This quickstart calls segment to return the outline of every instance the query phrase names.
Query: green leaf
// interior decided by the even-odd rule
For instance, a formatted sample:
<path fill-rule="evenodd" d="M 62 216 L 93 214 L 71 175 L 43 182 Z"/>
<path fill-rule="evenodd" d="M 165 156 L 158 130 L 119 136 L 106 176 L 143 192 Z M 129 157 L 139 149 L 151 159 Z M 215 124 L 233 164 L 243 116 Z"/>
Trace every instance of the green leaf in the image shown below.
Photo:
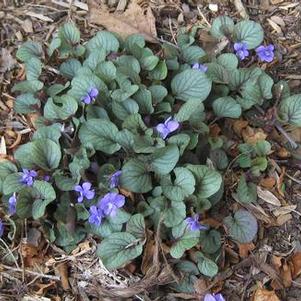
<path fill-rule="evenodd" d="M 78 185 L 78 180 L 76 179 L 71 178 L 63 175 L 64 174 L 55 174 L 54 177 L 56 186 L 61 190 L 64 191 L 69 191 L 74 190 L 74 187 L 77 183 Z"/>
<path fill-rule="evenodd" d="M 20 91 L 18 92 L 25 93 L 35 93 L 43 88 L 44 84 L 41 81 L 37 80 L 28 80 L 17 83 L 13 86 L 12 91 L 13 92 Z"/>
<path fill-rule="evenodd" d="M 136 238 L 141 240 L 142 242 L 145 238 L 145 226 L 144 217 L 143 215 L 138 213 L 132 216 L 131 217 L 126 226 L 126 232 L 131 234 Z"/>
<path fill-rule="evenodd" d="M 239 22 L 235 25 L 234 30 L 235 41 L 238 42 L 246 43 L 248 49 L 253 49 L 260 45 L 262 43 L 264 35 L 263 29 L 262 29 L 261 25 L 253 21 L 249 20 L 244 20 Z"/>
<path fill-rule="evenodd" d="M 19 217 L 23 219 L 32 217 L 32 205 L 35 199 L 35 195 L 33 189 L 30 187 L 25 187 L 19 191 L 16 206 L 16 212 L 18 216 Z"/>
<path fill-rule="evenodd" d="M 113 101 L 112 104 L 112 110 L 116 117 L 121 120 L 123 121 L 124 120 L 129 116 L 130 116 L 133 114 L 138 113 L 139 109 L 137 102 L 130 98 L 129 98 L 121 102 Z"/>
<path fill-rule="evenodd" d="M 171 83 L 171 87 L 172 91 L 176 98 L 180 99 L 184 101 L 193 100 L 197 100 L 200 102 L 204 101 L 210 93 L 212 84 L 210 79 L 206 75 L 206 74 L 197 70 L 190 69 L 182 72 L 178 74 L 172 79 Z"/>
<path fill-rule="evenodd" d="M 69 169 L 71 173 L 73 178 L 80 180 L 82 171 L 88 169 L 90 165 L 90 162 L 88 158 L 87 152 L 85 148 L 81 147 L 74 156 L 72 161 L 69 165 Z"/>
<path fill-rule="evenodd" d="M 21 145 L 17 150 L 14 155 L 16 160 L 20 162 L 21 166 L 24 168 L 32 169 L 38 167 L 48 171 L 57 168 L 61 159 L 61 152 L 60 147 L 56 143 L 49 139 L 36 139 L 38 140 Z"/>
<path fill-rule="evenodd" d="M 77 59 L 71 58 L 61 64 L 59 70 L 61 75 L 69 79 L 71 79 L 75 77 L 77 73 L 77 72 L 82 66 L 80 62 Z"/>
<path fill-rule="evenodd" d="M 26 94 L 19 95 L 16 99 L 15 103 L 14 104 L 14 108 L 16 112 L 16 113 L 25 114 L 36 112 L 38 107 L 40 106 L 40 100 L 34 97 L 34 95 L 30 93 L 26 93 Z"/>
<path fill-rule="evenodd" d="M 148 88 L 151 93 L 152 98 L 152 102 L 155 103 L 159 103 L 166 97 L 168 93 L 167 89 L 163 86 L 159 85 L 153 85 Z"/>
<path fill-rule="evenodd" d="M 183 122 L 189 120 L 192 114 L 198 110 L 204 110 L 204 108 L 203 104 L 198 101 L 200 100 L 193 99 L 191 100 L 189 100 L 182 105 L 177 113 L 176 115 L 175 113 L 175 119 L 179 122 Z"/>
<path fill-rule="evenodd" d="M 262 140 L 264 141 L 258 141 L 255 146 L 255 150 L 257 155 L 262 157 L 268 155 L 271 151 L 271 145 L 268 141 Z"/>
<path fill-rule="evenodd" d="M 251 172 L 256 176 L 260 176 L 260 172 L 262 172 L 266 170 L 268 165 L 268 162 L 266 158 L 264 157 L 258 157 L 254 159 L 253 158 L 251 165 Z"/>
<path fill-rule="evenodd" d="M 219 64 L 214 62 L 212 63 L 205 64 L 207 65 L 208 69 L 206 73 L 207 75 L 213 82 L 221 84 L 227 84 L 229 81 L 229 72 L 226 68 Z"/>
<path fill-rule="evenodd" d="M 61 133 L 62 125 L 58 123 L 56 123 L 50 126 L 43 126 L 38 128 L 34 134 L 32 138 L 32 140 L 47 138 L 58 144 L 59 144 L 59 140 L 61 136 Z"/>
<path fill-rule="evenodd" d="M 21 183 L 22 175 L 22 174 L 21 172 L 18 172 L 14 173 L 8 174 L 3 183 L 3 194 L 6 195 L 10 195 L 21 190 L 24 186 L 25 185 Z"/>
<path fill-rule="evenodd" d="M 212 36 L 218 39 L 221 39 L 222 37 L 231 35 L 234 29 L 234 23 L 232 19 L 230 17 L 226 16 L 220 16 L 215 19 L 214 20 L 210 29 L 210 32 Z"/>
<path fill-rule="evenodd" d="M 151 156 L 150 164 L 151 166 L 152 171 L 153 171 L 157 174 L 161 175 L 165 175 L 172 171 L 177 163 L 179 159 L 179 151 L 177 146 L 173 145 L 170 145 L 165 147 L 157 149 Z"/>
<path fill-rule="evenodd" d="M 169 139 L 168 137 L 168 144 L 173 144 L 177 145 L 179 149 L 180 155 L 184 155 L 183 154 L 185 150 L 189 144 L 190 140 L 190 136 L 186 134 L 182 133 L 170 137 Z"/>
<path fill-rule="evenodd" d="M 73 22 L 66 22 L 59 30 L 59 36 L 65 40 L 68 43 L 73 45 L 79 43 L 80 41 L 80 32 L 76 26 Z"/>
<path fill-rule="evenodd" d="M 219 55 L 217 59 L 217 63 L 222 66 L 226 69 L 231 71 L 232 70 L 236 69 L 238 66 L 239 61 L 238 60 L 237 56 L 231 53 L 226 53 Z"/>
<path fill-rule="evenodd" d="M 121 224 L 111 224 L 108 220 L 104 220 L 101 224 L 100 226 L 92 225 L 93 224 L 88 224 L 87 227 L 88 232 L 91 232 L 103 238 L 110 237 L 112 233 L 120 232 L 122 229 L 123 225 Z"/>
<path fill-rule="evenodd" d="M 28 60 L 27 60 L 25 64 L 26 78 L 28 80 L 38 80 L 39 76 L 41 75 L 42 69 L 42 63 L 39 58 L 33 57 Z"/>
<path fill-rule="evenodd" d="M 97 88 L 99 92 L 98 98 L 101 99 L 99 98 L 105 97 L 108 93 L 108 89 L 104 82 L 99 78 L 96 76 L 92 74 L 88 74 L 84 75 L 78 75 L 74 77 L 71 83 L 71 87 L 72 87 L 68 92 L 68 94 L 72 96 L 79 102 L 81 102 L 81 99 L 85 96 L 86 96 L 88 91 L 92 88 Z"/>
<path fill-rule="evenodd" d="M 78 104 L 77 102 L 72 96 L 68 95 L 64 95 L 59 97 L 49 98 L 47 101 L 44 107 L 44 117 L 50 120 L 54 120 L 58 119 L 65 120 L 75 114 L 78 108 Z"/>
<path fill-rule="evenodd" d="M 128 152 L 132 150 L 134 145 L 134 134 L 128 130 L 126 129 L 122 129 L 124 130 L 119 131 L 116 136 L 116 142 L 124 149 Z"/>
<path fill-rule="evenodd" d="M 240 117 L 242 112 L 241 107 L 232 97 L 228 96 L 226 97 L 221 97 L 215 100 L 212 105 L 213 109 L 214 112 L 216 116 L 221 117 L 238 118 Z"/>
<path fill-rule="evenodd" d="M 216 167 L 217 169 L 222 170 L 226 169 L 229 163 L 229 161 L 226 153 L 223 149 L 217 148 L 219 149 L 215 149 L 211 151 L 210 152 L 210 158 Z"/>
<path fill-rule="evenodd" d="M 122 55 L 116 59 L 116 62 L 119 67 L 123 67 L 121 69 L 122 71 L 127 70 L 127 72 L 131 71 L 137 73 L 135 74 L 139 74 L 141 70 L 140 64 L 138 60 L 134 57 L 129 55 Z M 123 71 L 122 73 L 124 73 Z M 126 75 L 128 74 L 124 74 Z"/>
<path fill-rule="evenodd" d="M 38 58 L 42 56 L 43 52 L 41 45 L 39 43 L 31 41 L 28 41 L 21 45 L 21 46 L 17 51 L 16 56 L 19 60 L 23 62 L 27 62 L 29 60 L 33 57 L 37 57 Z"/>
<path fill-rule="evenodd" d="M 107 269 L 112 270 L 124 266 L 124 265 L 142 254 L 143 249 L 142 245 L 132 234 L 125 232 L 121 232 L 119 233 L 114 233 L 109 236 L 111 237 L 106 238 L 102 241 L 98 247 L 96 254 L 100 257 L 103 263 Z"/>
<path fill-rule="evenodd" d="M 66 82 L 66 84 L 64 85 L 58 84 L 54 84 L 51 86 L 47 88 L 47 96 L 48 94 L 51 98 L 52 97 L 56 96 L 65 90 L 70 86 L 70 82 Z"/>
<path fill-rule="evenodd" d="M 220 249 L 221 245 L 221 235 L 219 231 L 212 229 L 214 230 L 206 231 L 201 231 L 200 236 L 200 238 L 202 249 L 203 252 L 209 254 L 213 254 L 217 252 Z"/>
<path fill-rule="evenodd" d="M 94 71 L 97 67 L 97 66 L 105 61 L 106 57 L 106 52 L 104 48 L 100 48 L 100 49 L 92 51 L 88 56 L 88 58 L 84 61 L 83 65 L 84 67 L 88 67 L 92 70 Z M 112 63 L 111 61 L 110 63 Z"/>
<path fill-rule="evenodd" d="M 222 183 L 222 178 L 219 172 L 215 171 L 204 165 L 193 165 L 189 164 L 185 167 L 187 168 L 191 171 L 194 176 L 196 180 L 196 191 L 198 195 L 199 198 L 203 198 L 203 199 L 207 198 L 211 196 L 218 191 Z"/>
<path fill-rule="evenodd" d="M 200 231 L 191 231 L 187 228 L 187 224 L 184 220 L 180 225 L 178 225 L 172 229 L 173 235 L 177 240 L 171 247 L 170 251 L 170 255 L 174 258 L 181 258 L 186 250 L 188 250 L 198 244 L 200 235 Z M 176 235 L 176 237 L 175 236 L 174 234 L 178 234 L 181 233 L 181 235 Z"/>
<path fill-rule="evenodd" d="M 197 252 L 196 254 L 198 262 L 197 266 L 198 266 L 199 271 L 204 275 L 210 277 L 214 277 L 218 272 L 218 267 L 215 262 L 208 258 L 204 256 L 201 252 Z"/>
<path fill-rule="evenodd" d="M 142 114 L 151 114 L 155 111 L 154 110 L 152 103 L 152 99 L 151 92 L 144 86 L 140 86 L 139 90 L 133 95 L 133 99 L 136 101 L 139 106 L 139 113 Z"/>
<path fill-rule="evenodd" d="M 152 80 L 158 80 L 158 81 L 166 79 L 168 72 L 167 66 L 165 61 L 160 61 L 153 70 L 150 71 L 149 75 Z"/>
<path fill-rule="evenodd" d="M 49 45 L 47 51 L 49 57 L 51 57 L 55 51 L 56 50 L 61 47 L 62 42 L 61 38 L 57 37 L 59 36 L 54 36 Z"/>
<path fill-rule="evenodd" d="M 117 76 L 117 70 L 115 66 L 112 62 L 108 61 L 107 62 L 103 62 L 97 65 L 96 72 L 96 73 L 104 82 L 109 83 L 114 80 Z"/>
<path fill-rule="evenodd" d="M 120 145 L 116 143 L 116 136 L 118 132 L 118 129 L 115 124 L 108 120 L 96 119 L 90 119 L 84 123 L 83 123 L 79 131 L 79 137 L 81 141 L 85 147 L 92 146 L 96 150 L 102 151 L 107 154 L 112 154 L 116 152 L 120 149 Z"/>
<path fill-rule="evenodd" d="M 238 241 L 240 243 L 250 243 L 255 237 L 257 233 L 258 227 L 256 218 L 250 213 L 246 210 L 240 209 L 234 215 L 234 217 L 230 216 L 229 216 L 224 219 L 224 222 L 228 230 L 229 234 L 233 239 Z"/>
<path fill-rule="evenodd" d="M 138 45 L 138 47 L 143 48 L 145 47 L 145 40 L 143 36 L 139 34 L 133 34 L 129 36 L 128 36 L 125 41 L 125 47 L 127 51 L 131 53 L 135 53 L 135 49 L 136 49 Z"/>
<path fill-rule="evenodd" d="M 179 167 L 174 169 L 175 179 L 173 183 L 170 175 L 165 176 L 161 178 L 160 185 L 162 186 L 163 194 L 172 201 L 180 202 L 193 193 L 195 189 L 195 179 L 192 173 L 187 169 L 182 167 Z"/>
<path fill-rule="evenodd" d="M 127 162 L 124 165 L 122 169 L 122 174 L 120 180 L 122 188 L 123 187 L 127 189 L 132 192 L 141 193 L 145 193 L 151 190 L 152 188 L 152 184 L 151 177 L 145 165 L 141 162 L 136 159 L 132 159 Z"/>
<path fill-rule="evenodd" d="M 186 207 L 183 201 L 178 201 L 176 202 L 171 202 L 171 204 L 169 208 L 164 212 L 164 224 L 168 227 L 173 227 L 180 224 L 185 218 L 186 216 Z"/>
<path fill-rule="evenodd" d="M 118 52 L 119 46 L 119 42 L 117 38 L 111 33 L 107 31 L 100 31 L 88 42 L 86 46 L 89 51 L 91 52 L 94 50 L 98 51 L 99 49 L 104 48 L 107 54 L 111 52 Z"/>
<path fill-rule="evenodd" d="M 127 129 L 133 133 L 135 134 L 139 134 L 142 132 L 146 132 L 148 129 L 142 119 L 141 115 L 137 113 L 136 114 L 132 114 L 127 117 L 124 121 L 122 125 L 123 128 Z"/>
<path fill-rule="evenodd" d="M 255 184 L 253 183 L 247 183 L 245 177 L 243 176 L 241 176 L 238 185 L 237 192 L 237 196 L 240 202 L 243 203 L 249 203 L 256 202 L 257 198 L 257 188 Z"/>
<path fill-rule="evenodd" d="M 7 160 L 2 160 L 4 161 L 0 161 L 0 192 L 2 191 L 3 187 L 3 183 L 7 176 L 14 173 L 17 173 L 17 167 L 11 162 Z"/>
<path fill-rule="evenodd" d="M 151 50 L 147 48 L 143 48 L 145 49 L 142 49 L 142 54 L 140 58 L 139 59 L 141 66 L 142 69 L 145 70 L 150 71 L 154 69 L 157 65 L 159 62 L 159 57 L 155 56 Z"/>
<path fill-rule="evenodd" d="M 200 59 L 206 55 L 205 51 L 201 48 L 197 46 L 191 46 L 183 48 L 182 53 L 183 60 L 187 63 L 191 65 L 191 64 L 199 62 Z"/>
<path fill-rule="evenodd" d="M 292 125 L 297 126 L 301 126 L 301 94 L 297 94 L 286 98 L 280 102 L 280 105 L 278 111 L 279 116 L 282 122 L 291 124 Z"/>

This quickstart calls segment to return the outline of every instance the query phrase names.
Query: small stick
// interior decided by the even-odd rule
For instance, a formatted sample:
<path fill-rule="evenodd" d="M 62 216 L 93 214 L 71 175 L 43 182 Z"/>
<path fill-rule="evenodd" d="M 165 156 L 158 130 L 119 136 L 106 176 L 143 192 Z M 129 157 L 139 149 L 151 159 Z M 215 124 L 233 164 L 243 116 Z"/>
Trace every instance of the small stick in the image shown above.
<path fill-rule="evenodd" d="M 24 270 L 25 273 L 42 278 L 45 278 L 57 281 L 59 281 L 61 280 L 60 277 L 51 275 L 48 275 L 40 273 L 27 270 Z M 22 273 L 24 271 L 20 268 L 13 268 L 9 266 L 1 264 L 0 267 L 4 268 L 11 271 L 16 272 Z"/>
<path fill-rule="evenodd" d="M 249 16 L 246 9 L 243 4 L 241 0 L 234 0 L 234 5 L 236 9 L 240 15 L 243 19 L 249 19 Z"/>

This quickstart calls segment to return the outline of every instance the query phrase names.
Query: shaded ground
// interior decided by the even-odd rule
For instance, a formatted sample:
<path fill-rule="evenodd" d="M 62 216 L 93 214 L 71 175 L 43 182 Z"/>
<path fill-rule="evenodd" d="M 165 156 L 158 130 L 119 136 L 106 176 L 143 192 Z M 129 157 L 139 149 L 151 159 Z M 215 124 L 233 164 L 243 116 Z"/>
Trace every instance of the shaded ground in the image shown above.
<path fill-rule="evenodd" d="M 260 222 L 259 238 L 255 246 L 249 246 L 245 252 L 224 236 L 224 271 L 216 277 L 212 285 L 217 290 L 222 287 L 229 301 L 250 300 L 259 282 L 271 289 L 276 289 L 280 300 L 295 301 L 300 300 L 301 290 L 301 278 L 291 281 L 286 272 L 290 262 L 289 258 L 297 249 L 301 250 L 301 231 L 300 216 L 301 208 L 300 163 L 297 151 L 293 157 L 280 153 L 285 141 L 276 132 L 270 132 L 269 137 L 278 151 L 270 157 L 270 165 L 269 176 L 278 180 L 269 189 L 281 198 L 282 212 L 277 216 L 271 213 L 276 209 L 270 203 L 262 201 L 253 210 Z M 24 264 L 20 267 L 13 264 L 11 256 L 0 264 L 0 300 L 85 300 L 99 300 L 99 295 L 105 295 L 104 286 L 117 287 L 122 292 L 115 300 L 120 300 L 120 295 L 131 296 L 136 294 L 125 288 L 142 277 L 131 272 L 131 267 L 120 273 L 113 274 L 108 272 L 100 265 L 94 253 L 96 244 L 91 237 L 69 256 L 59 249 L 48 244 L 32 224 L 28 231 L 24 228 L 21 242 L 17 241 L 9 247 L 16 258 L 33 261 L 28 263 L 34 272 L 24 271 Z M 17 1 L 3 0 L 0 4 L 0 137 L 1 135 L 0 154 L 2 158 L 9 157 L 13 148 L 27 140 L 33 129 L 30 118 L 15 115 L 12 110 L 14 97 L 10 91 L 13 83 L 24 77 L 22 66 L 16 62 L 14 58 L 17 47 L 28 38 L 47 43 L 55 29 L 70 17 L 80 26 L 83 39 L 91 36 L 100 28 L 88 22 L 88 7 L 84 1 L 73 1 L 72 6 L 66 1 L 43 0 L 27 1 Z M 257 20 L 264 26 L 267 42 L 275 44 L 277 60 L 268 66 L 264 65 L 275 80 L 286 79 L 293 90 L 300 91 L 301 83 L 301 7 L 297 0 L 290 1 L 274 0 L 250 0 L 244 2 L 243 6 L 251 18 Z M 192 1 L 153 0 L 139 2 L 142 7 L 151 6 L 157 22 L 158 37 L 173 42 L 179 26 L 201 25 L 204 29 L 200 31 L 199 42 L 205 48 L 209 48 L 214 41 L 205 33 L 213 17 L 226 13 L 240 20 L 242 12 L 232 3 L 240 1 Z M 198 299 L 190 295 L 175 295 L 154 289 L 157 285 L 170 280 L 170 271 L 162 271 L 161 278 L 152 281 L 153 286 L 151 294 L 144 292 L 135 297 L 129 297 L 128 300 L 179 300 L 183 298 Z M 222 220 L 224 208 L 217 207 L 212 215 L 218 220 Z M 112 11 L 128 1 L 108 1 Z M 300 131 L 294 129 L 291 134 L 297 143 L 301 142 Z M 231 199 L 231 189 L 225 193 L 229 206 L 237 206 Z M 232 175 L 227 180 L 230 188 L 234 185 L 238 178 Z M 285 184 L 286 192 L 282 197 L 277 187 Z M 25 295 L 46 296 L 35 299 L 21 299 Z M 108 295 L 102 300 L 114 300 L 113 296 Z M 30 243 L 30 247 L 24 243 L 26 238 Z M 205 288 L 200 284 L 199 291 Z M 64 295 L 65 299 L 58 297 Z"/>

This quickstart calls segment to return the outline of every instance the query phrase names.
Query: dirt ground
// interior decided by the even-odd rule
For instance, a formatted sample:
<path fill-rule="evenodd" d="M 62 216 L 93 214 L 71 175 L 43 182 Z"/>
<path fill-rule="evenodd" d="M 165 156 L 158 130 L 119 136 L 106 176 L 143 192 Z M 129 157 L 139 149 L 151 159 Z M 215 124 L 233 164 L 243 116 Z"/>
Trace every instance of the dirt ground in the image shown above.
<path fill-rule="evenodd" d="M 274 167 L 269 176 L 282 175 L 281 181 L 286 187 L 283 206 L 290 206 L 294 209 L 279 214 L 278 218 L 271 217 L 272 205 L 263 201 L 252 209 L 260 223 L 259 239 L 251 246 L 243 246 L 250 249 L 245 252 L 224 237 L 224 268 L 211 285 L 218 291 L 221 287 L 227 301 L 252 300 L 259 284 L 275 292 L 281 301 L 301 301 L 301 277 L 291 280 L 287 274 L 291 256 L 297 250 L 301 251 L 301 196 L 300 155 L 297 149 L 293 156 L 281 158 L 276 154 L 270 158 Z M 0 300 L 39 300 L 43 301 L 54 300 L 121 300 L 121 296 L 128 300 L 201 300 L 196 296 L 166 292 L 160 284 L 164 283 L 164 274 L 161 282 L 137 295 L 129 290 L 122 295 L 106 295 L 105 285 L 115 283 L 116 287 L 126 288 L 140 277 L 131 273 L 123 274 L 105 273 L 94 254 L 96 244 L 92 237 L 82 243 L 73 255 L 68 255 L 58 248 L 50 245 L 31 227 L 30 232 L 33 241 L 43 245 L 43 256 L 30 253 L 37 250 L 23 248 L 22 241 L 17 241 L 7 248 L 21 258 L 30 258 L 36 268 L 26 272 L 23 267 L 16 267 L 10 262 L 0 262 Z M 144 9 L 151 8 L 155 19 L 158 38 L 173 42 L 178 29 L 182 26 L 200 25 L 204 28 L 200 31 L 199 42 L 204 48 L 209 47 L 212 42 L 206 33 L 213 18 L 226 13 L 237 20 L 247 16 L 261 23 L 264 28 L 267 42 L 275 45 L 277 58 L 271 65 L 263 65 L 275 80 L 287 79 L 292 90 L 301 92 L 301 6 L 299 0 L 247 0 L 243 1 L 191 0 L 184 1 L 176 0 L 142 0 L 137 3 Z M 21 43 L 29 39 L 47 43 L 58 26 L 71 18 L 80 27 L 83 39 L 90 37 L 102 27 L 89 21 L 89 7 L 85 1 L 49 0 L 0 0 L 0 154 L 1 158 L 10 157 L 13 149 L 27 140 L 32 133 L 32 128 L 28 119 L 13 112 L 14 95 L 11 91 L 12 85 L 23 77 L 22 67 L 15 59 L 16 50 Z M 110 12 L 117 10 L 121 15 L 128 1 L 118 0 L 97 1 L 107 5 Z M 301 130 L 294 129 L 291 134 L 297 143 L 301 143 Z M 272 132 L 268 137 L 281 149 L 279 136 Z M 273 296 L 253 301 L 274 301 Z M 222 209 L 217 207 L 215 213 L 218 220 Z M 229 207 L 236 205 L 229 199 Z"/>

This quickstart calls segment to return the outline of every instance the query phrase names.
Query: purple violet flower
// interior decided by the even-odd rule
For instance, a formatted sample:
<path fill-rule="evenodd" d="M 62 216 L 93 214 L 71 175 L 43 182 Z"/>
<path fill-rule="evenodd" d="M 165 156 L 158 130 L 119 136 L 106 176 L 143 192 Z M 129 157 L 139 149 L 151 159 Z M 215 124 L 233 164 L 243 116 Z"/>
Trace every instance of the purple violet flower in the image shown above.
<path fill-rule="evenodd" d="M 115 192 L 109 192 L 111 193 L 107 193 L 103 198 L 101 198 L 99 204 L 98 202 L 98 206 L 103 214 L 103 216 L 108 216 L 113 217 L 116 215 L 117 211 L 117 209 L 123 207 L 125 203 L 125 197 L 122 195 Z"/>
<path fill-rule="evenodd" d="M 101 223 L 103 217 L 103 213 L 102 213 L 101 209 L 100 209 L 95 206 L 91 206 L 89 210 L 90 214 L 89 219 L 89 223 L 99 226 Z"/>
<path fill-rule="evenodd" d="M 49 182 L 51 179 L 52 178 L 48 175 L 44 175 L 43 178 L 44 181 Z"/>
<path fill-rule="evenodd" d="M 206 65 L 198 63 L 194 63 L 192 66 L 192 70 L 193 69 L 203 72 L 205 72 L 209 69 L 208 68 Z"/>
<path fill-rule="evenodd" d="M 247 49 L 247 44 L 242 42 L 240 43 L 234 43 L 234 48 L 236 55 L 241 59 L 239 60 L 244 60 L 248 55 L 249 57 L 249 51 Z"/>
<path fill-rule="evenodd" d="M 86 95 L 83 97 L 82 97 L 81 101 L 85 103 L 85 104 L 89 104 L 93 101 L 94 101 L 97 96 L 98 96 L 99 92 L 97 88 L 93 87 L 94 88 L 90 88 Z"/>
<path fill-rule="evenodd" d="M 21 179 L 21 183 L 25 185 L 30 187 L 31 186 L 32 186 L 34 181 L 37 176 L 37 172 L 33 170 L 23 169 L 21 175 L 22 173 Z"/>
<path fill-rule="evenodd" d="M 218 293 L 220 294 L 206 294 L 204 298 L 204 301 L 226 301 L 224 297 L 223 298 L 222 294 Z"/>
<path fill-rule="evenodd" d="M 14 215 L 16 212 L 16 205 L 17 201 L 16 197 L 16 193 L 15 193 L 9 198 L 8 203 L 9 207 L 8 208 L 9 215 Z"/>
<path fill-rule="evenodd" d="M 119 184 L 119 180 L 122 172 L 123 171 L 119 170 L 117 171 L 110 176 L 110 188 L 114 188 L 118 186 Z"/>
<path fill-rule="evenodd" d="M 271 45 L 265 46 L 262 45 L 257 48 L 256 47 L 256 52 L 261 61 L 266 62 L 272 62 L 274 58 L 274 45 L 270 44 Z"/>
<path fill-rule="evenodd" d="M 0 221 L 0 239 L 3 235 L 4 231 L 4 225 L 1 218 Z"/>
<path fill-rule="evenodd" d="M 175 131 L 179 128 L 180 125 L 179 122 L 173 119 L 171 118 L 173 117 L 169 117 L 164 123 L 159 123 L 156 127 L 157 132 L 159 133 L 162 138 L 162 139 L 166 139 L 167 136 L 171 133 Z"/>
<path fill-rule="evenodd" d="M 199 219 L 199 214 L 195 214 L 193 217 L 189 217 L 185 219 L 186 222 L 190 228 L 191 231 L 206 230 L 208 229 L 208 227 L 204 225 L 200 224 Z"/>
<path fill-rule="evenodd" d="M 91 189 L 92 184 L 89 182 L 85 182 L 81 185 L 76 185 L 74 188 L 75 191 L 79 193 L 78 200 L 77 198 L 78 203 L 79 203 L 83 202 L 84 198 L 85 198 L 89 200 L 93 199 L 95 195 L 95 193 L 94 189 Z"/>

